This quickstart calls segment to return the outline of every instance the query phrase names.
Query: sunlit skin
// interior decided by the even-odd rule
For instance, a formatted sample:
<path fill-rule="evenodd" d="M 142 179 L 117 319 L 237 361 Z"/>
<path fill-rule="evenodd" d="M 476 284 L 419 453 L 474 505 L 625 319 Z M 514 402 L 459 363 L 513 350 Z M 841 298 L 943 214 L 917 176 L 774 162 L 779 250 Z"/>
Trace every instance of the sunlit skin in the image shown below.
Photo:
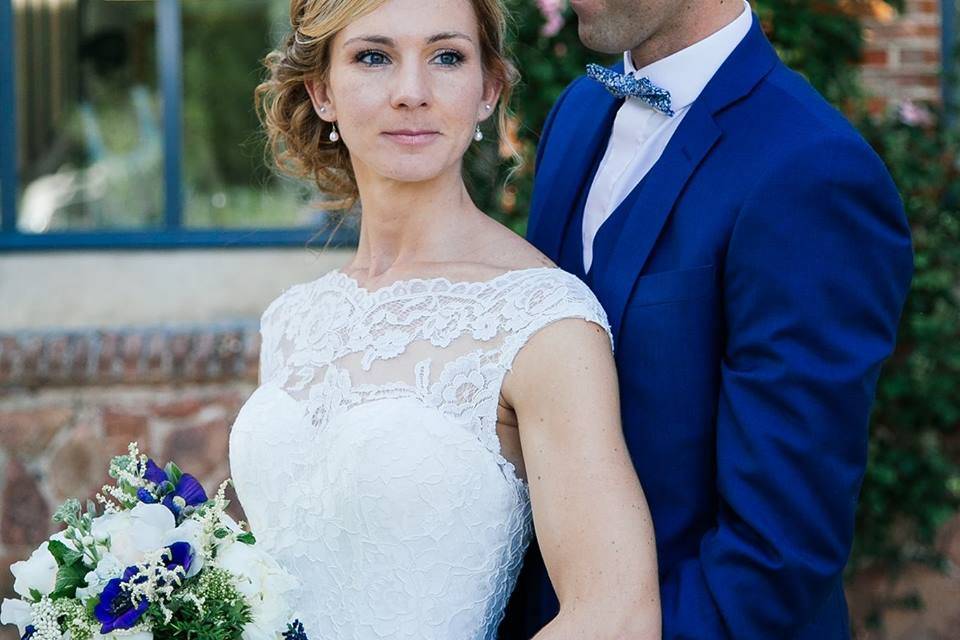
<path fill-rule="evenodd" d="M 494 115 L 501 87 L 486 79 L 481 61 L 477 20 L 469 0 L 392 0 L 345 27 L 332 39 L 328 80 L 306 83 L 319 117 L 337 124 L 343 144 L 349 149 L 362 201 L 362 230 L 357 256 L 347 268 L 373 284 L 401 278 L 407 269 L 421 268 L 423 263 L 454 261 L 457 256 L 473 256 L 485 251 L 475 243 L 494 240 L 489 235 L 510 233 L 504 228 L 496 229 L 471 200 L 462 180 L 462 158 L 472 141 L 477 124 Z"/>
<path fill-rule="evenodd" d="M 634 67 L 641 68 L 691 45 L 717 31 L 735 19 L 745 9 L 742 0 L 571 0 L 571 6 L 578 17 L 578 35 L 585 46 L 598 52 L 615 54 L 630 50 Z"/>
<path fill-rule="evenodd" d="M 332 39 L 329 76 L 306 83 L 316 112 L 324 120 L 335 122 L 355 168 L 362 210 L 358 252 L 342 270 L 369 291 L 403 279 L 441 276 L 456 281 L 485 281 L 510 270 L 555 265 L 530 244 L 480 211 L 469 197 L 462 178 L 462 160 L 479 122 L 494 114 L 501 89 L 485 77 L 480 57 L 477 17 L 469 0 L 392 0 L 347 26 Z M 497 430 L 502 452 L 528 480 L 533 517 L 544 559 L 561 602 L 561 613 L 537 634 L 536 640 L 631 638 L 641 640 L 659 639 L 660 614 L 654 533 L 647 504 L 626 447 L 621 427 L 616 370 L 609 340 L 601 326 L 569 317 L 540 330 L 524 347 L 502 384 Z"/>

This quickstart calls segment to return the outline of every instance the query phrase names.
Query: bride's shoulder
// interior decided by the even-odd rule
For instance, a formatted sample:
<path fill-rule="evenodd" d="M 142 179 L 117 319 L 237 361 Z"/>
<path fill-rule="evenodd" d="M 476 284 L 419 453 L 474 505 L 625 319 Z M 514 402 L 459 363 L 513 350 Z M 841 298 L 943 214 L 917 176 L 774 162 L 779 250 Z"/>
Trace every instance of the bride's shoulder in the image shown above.
<path fill-rule="evenodd" d="M 568 334 L 586 330 L 594 331 L 598 327 L 609 337 L 612 346 L 612 336 L 607 315 L 601 303 L 589 286 L 578 277 L 557 267 L 533 267 L 515 271 L 501 289 L 514 303 L 504 306 L 515 321 L 506 323 L 520 328 L 527 340 L 546 327 L 557 324 L 564 325 L 563 333 Z M 595 326 L 591 330 L 581 322 L 560 323 L 564 320 L 579 320 Z"/>

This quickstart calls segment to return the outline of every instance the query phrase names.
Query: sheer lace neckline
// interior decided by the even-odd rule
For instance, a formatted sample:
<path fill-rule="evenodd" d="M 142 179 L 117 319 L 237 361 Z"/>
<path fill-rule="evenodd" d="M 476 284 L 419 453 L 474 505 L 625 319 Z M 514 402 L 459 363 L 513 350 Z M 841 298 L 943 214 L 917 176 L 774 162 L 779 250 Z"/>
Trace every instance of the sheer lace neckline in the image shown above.
<path fill-rule="evenodd" d="M 341 283 L 349 290 L 359 295 L 367 297 L 388 297 L 394 294 L 400 294 L 409 293 L 412 288 L 422 289 L 427 288 L 431 291 L 436 291 L 437 285 L 445 290 L 454 289 L 482 290 L 535 272 L 554 272 L 563 271 L 558 267 L 528 267 L 508 270 L 489 279 L 476 281 L 452 280 L 444 276 L 407 278 L 394 281 L 372 290 L 362 285 L 353 277 L 343 272 L 338 268 L 328 272 L 320 280 L 328 278 Z"/>

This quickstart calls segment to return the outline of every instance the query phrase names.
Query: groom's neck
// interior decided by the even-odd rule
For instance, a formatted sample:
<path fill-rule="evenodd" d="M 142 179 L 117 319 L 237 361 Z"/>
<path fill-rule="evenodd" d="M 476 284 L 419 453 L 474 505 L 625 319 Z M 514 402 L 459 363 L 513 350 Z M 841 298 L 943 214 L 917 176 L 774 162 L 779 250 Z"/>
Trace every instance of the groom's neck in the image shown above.
<path fill-rule="evenodd" d="M 643 42 L 631 50 L 631 58 L 635 68 L 639 69 L 671 55 L 706 38 L 729 24 L 745 10 L 743 0 L 690 0 L 681 3 L 677 11 L 659 29 Z"/>

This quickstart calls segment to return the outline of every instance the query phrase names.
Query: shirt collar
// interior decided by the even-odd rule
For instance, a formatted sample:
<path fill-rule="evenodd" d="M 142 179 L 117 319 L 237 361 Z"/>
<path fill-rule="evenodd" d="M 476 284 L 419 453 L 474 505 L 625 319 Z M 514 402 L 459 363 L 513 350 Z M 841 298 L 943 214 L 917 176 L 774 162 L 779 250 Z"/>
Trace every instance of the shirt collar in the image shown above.
<path fill-rule="evenodd" d="M 744 0 L 744 11 L 729 24 L 707 37 L 667 57 L 654 62 L 638 70 L 633 65 L 630 50 L 624 53 L 624 73 L 633 73 L 638 77 L 646 77 L 656 85 L 670 92 L 673 110 L 678 111 L 690 105 L 701 93 L 715 73 L 748 33 L 752 25 L 752 11 L 748 2 Z"/>

